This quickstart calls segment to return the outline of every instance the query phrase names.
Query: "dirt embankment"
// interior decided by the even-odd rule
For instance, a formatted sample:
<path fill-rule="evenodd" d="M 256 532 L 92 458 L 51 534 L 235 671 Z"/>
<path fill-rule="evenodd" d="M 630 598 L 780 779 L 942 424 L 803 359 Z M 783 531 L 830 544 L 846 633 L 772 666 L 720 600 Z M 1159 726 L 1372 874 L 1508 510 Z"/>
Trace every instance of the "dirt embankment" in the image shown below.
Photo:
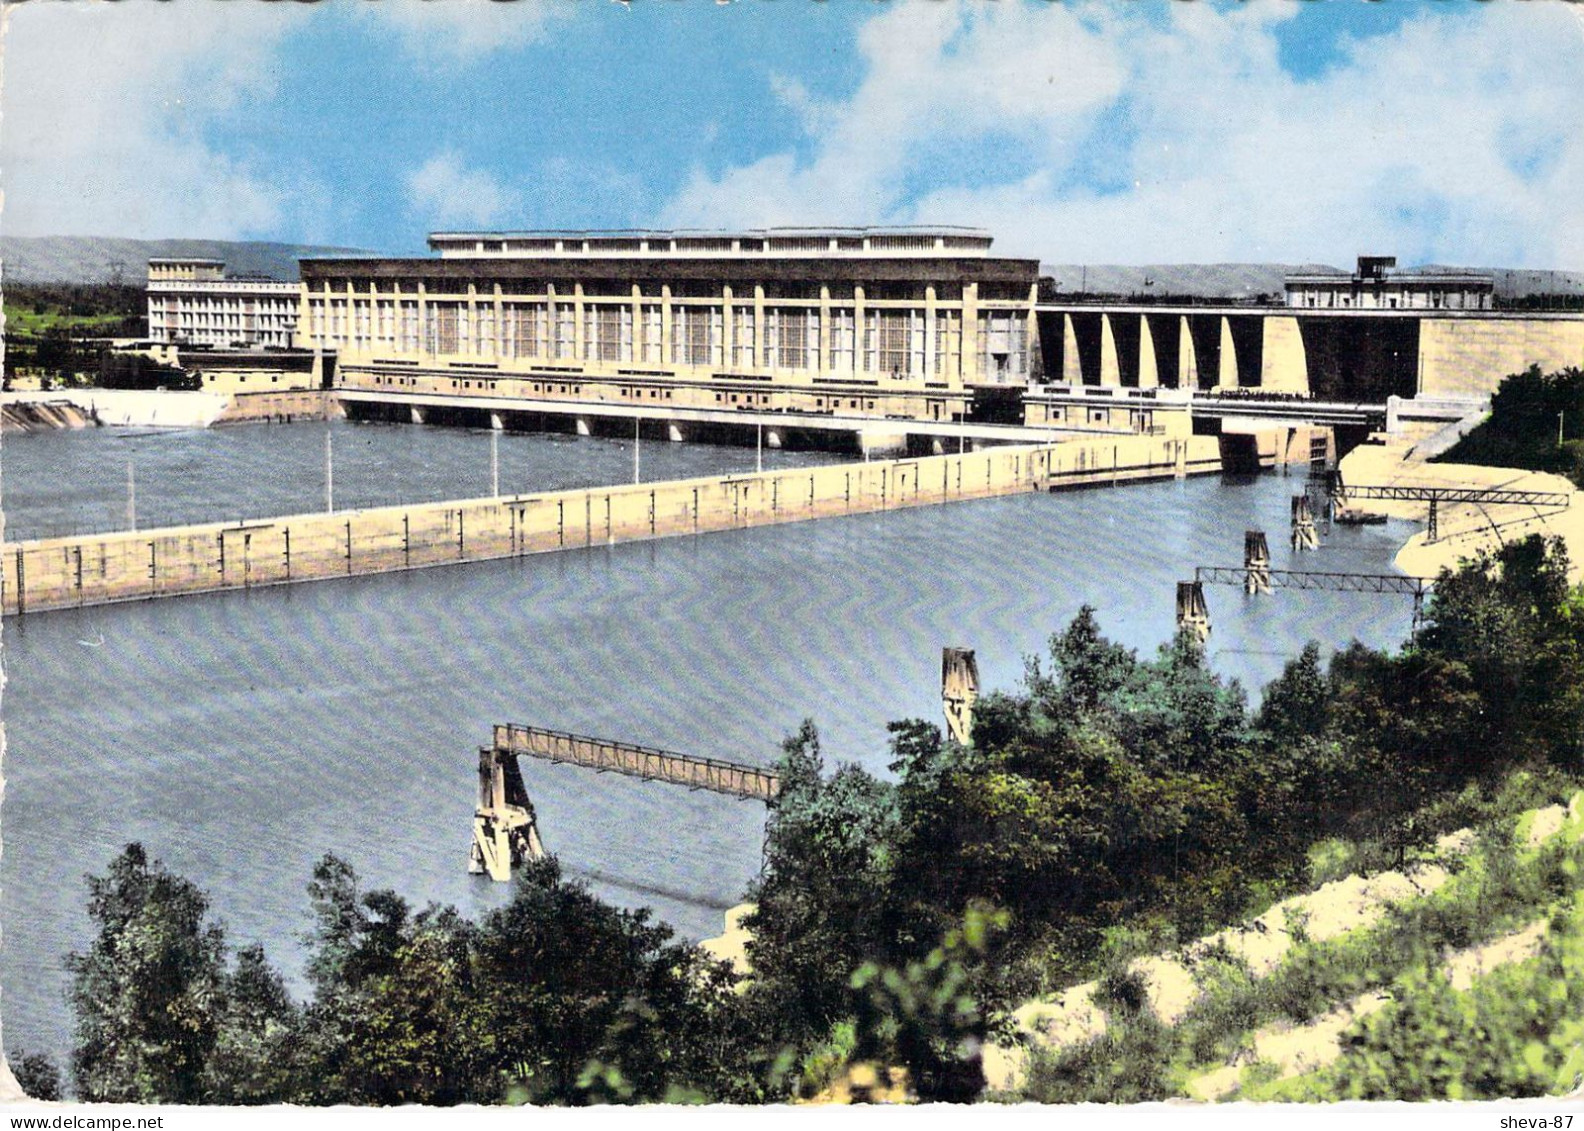
<path fill-rule="evenodd" d="M 1461 559 L 1476 557 L 1481 550 L 1494 554 L 1505 543 L 1537 533 L 1547 537 L 1560 535 L 1567 544 L 1572 582 L 1584 580 L 1584 496 L 1564 476 L 1516 469 L 1424 462 L 1409 443 L 1363 444 L 1340 463 L 1344 485 L 1463 488 L 1482 488 L 1507 491 L 1543 491 L 1569 495 L 1570 505 L 1563 507 L 1488 502 L 1438 503 L 1438 539 L 1428 543 L 1426 530 L 1412 536 L 1395 558 L 1396 566 L 1411 576 L 1435 577 L 1442 568 L 1455 568 Z M 1358 509 L 1426 523 L 1428 502 L 1367 499 L 1350 504 Z"/>

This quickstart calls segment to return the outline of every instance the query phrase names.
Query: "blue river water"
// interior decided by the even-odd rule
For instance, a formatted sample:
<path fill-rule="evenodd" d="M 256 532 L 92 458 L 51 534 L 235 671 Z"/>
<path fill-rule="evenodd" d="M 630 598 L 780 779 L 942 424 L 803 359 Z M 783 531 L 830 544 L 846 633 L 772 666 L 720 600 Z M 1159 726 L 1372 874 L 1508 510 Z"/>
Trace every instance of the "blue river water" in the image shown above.
<path fill-rule="evenodd" d="M 435 900 L 474 914 L 503 900 L 505 887 L 466 873 L 477 752 L 495 722 L 523 722 L 762 764 L 805 716 L 819 724 L 827 757 L 885 772 L 887 720 L 938 717 L 940 647 L 975 647 L 985 688 L 1014 688 L 1025 662 L 1087 602 L 1112 638 L 1151 651 L 1172 634 L 1175 582 L 1202 564 L 1239 564 L 1245 528 L 1268 531 L 1277 567 L 1285 567 L 1288 502 L 1302 480 L 1266 474 L 1012 497 L 372 577 L 13 618 L 4 624 L 6 779 L 0 864 L 0 1008 L 7 1046 L 63 1053 L 71 1033 L 63 955 L 89 943 L 84 880 L 131 840 L 207 890 L 234 943 L 260 941 L 300 991 L 309 870 L 326 851 L 350 859 L 367 887 L 393 887 L 418 905 Z M 143 447 L 140 485 L 168 484 L 168 514 L 189 517 L 219 497 L 242 508 L 310 509 L 327 426 L 341 451 L 367 451 L 368 484 L 338 463 L 337 482 L 388 500 L 479 493 L 479 453 L 488 490 L 487 436 L 434 429 L 336 424 L 249 427 L 148 437 L 61 433 L 5 440 L 3 474 L 14 527 L 58 521 L 115 476 L 128 444 Z M 715 934 L 759 866 L 764 808 L 750 802 L 526 760 L 523 769 L 547 846 L 604 898 L 650 908 L 688 938 Z M 1411 602 L 1403 596 L 1283 592 L 1259 599 L 1212 587 L 1212 663 L 1256 693 L 1305 642 L 1399 644 L 1410 632 Z M 503 436 L 502 467 L 542 487 L 631 478 L 631 447 L 605 440 Z M 1411 527 L 1397 524 L 1335 531 L 1300 568 L 1384 573 Z M 752 467 L 754 451 L 643 444 L 646 477 Z M 162 461 L 146 453 L 163 445 L 178 454 Z"/>

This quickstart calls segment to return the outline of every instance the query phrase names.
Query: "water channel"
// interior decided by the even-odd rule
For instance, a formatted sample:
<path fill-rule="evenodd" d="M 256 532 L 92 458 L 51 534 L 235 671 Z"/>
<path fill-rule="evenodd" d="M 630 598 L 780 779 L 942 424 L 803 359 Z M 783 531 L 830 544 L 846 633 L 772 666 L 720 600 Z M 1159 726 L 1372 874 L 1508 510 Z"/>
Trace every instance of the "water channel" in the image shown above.
<path fill-rule="evenodd" d="M 1111 637 L 1150 651 L 1172 634 L 1174 582 L 1201 564 L 1238 564 L 1245 528 L 1268 531 L 1278 569 L 1287 565 L 1287 503 L 1302 481 L 1266 474 L 1005 498 L 365 578 L 12 618 L 4 626 L 6 761 L 0 887 L 0 985 L 6 1044 L 61 1054 L 70 1040 L 63 955 L 89 943 L 84 880 L 131 840 L 208 891 L 233 943 L 261 941 L 299 990 L 309 870 L 325 851 L 350 859 L 367 887 L 393 887 L 417 905 L 437 900 L 473 914 L 504 899 L 505 887 L 465 873 L 477 750 L 495 722 L 520 721 L 743 761 L 770 762 L 782 737 L 811 715 L 820 727 L 827 756 L 884 772 L 888 719 L 937 716 L 940 646 L 974 646 L 986 688 L 1012 688 L 1024 661 L 1088 602 Z M 4 441 L 5 483 L 12 527 L 57 520 L 123 474 L 126 445 L 140 445 L 145 470 L 161 465 L 147 453 L 166 444 L 193 475 L 144 472 L 140 483 L 169 483 L 174 518 L 214 502 L 218 481 L 244 511 L 308 509 L 326 426 L 373 471 L 366 485 L 337 463 L 337 482 L 390 500 L 487 492 L 487 436 L 435 429 L 337 424 L 244 427 L 154 436 L 61 433 Z M 605 899 L 651 908 L 688 938 L 714 934 L 760 863 L 762 805 L 527 760 L 523 768 L 548 847 Z M 1404 596 L 1283 592 L 1263 599 L 1212 586 L 1212 662 L 1256 692 L 1304 642 L 1397 644 L 1409 633 L 1411 604 Z M 501 465 L 540 488 L 631 478 L 631 447 L 606 440 L 517 435 L 501 439 Z M 1411 527 L 1397 524 L 1337 531 L 1297 568 L 1384 573 Z M 752 467 L 754 451 L 644 443 L 645 478 Z M 200 488 L 196 470 L 219 468 L 222 477 Z"/>

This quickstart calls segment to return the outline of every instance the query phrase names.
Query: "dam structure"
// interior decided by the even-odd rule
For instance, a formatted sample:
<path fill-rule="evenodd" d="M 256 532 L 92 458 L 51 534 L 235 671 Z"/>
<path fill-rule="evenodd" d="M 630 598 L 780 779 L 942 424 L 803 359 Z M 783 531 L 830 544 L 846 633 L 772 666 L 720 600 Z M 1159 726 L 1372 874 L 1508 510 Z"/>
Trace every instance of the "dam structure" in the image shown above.
<path fill-rule="evenodd" d="M 219 421 L 319 416 L 622 436 L 649 428 L 651 438 L 835 450 L 871 456 L 941 454 L 976 443 L 1026 443 L 1068 433 L 1154 433 L 1156 403 L 1176 398 L 1189 406 L 1197 431 L 1249 437 L 1268 430 L 1338 427 L 1425 435 L 1481 412 L 1503 378 L 1535 364 L 1548 371 L 1584 364 L 1584 313 L 1502 306 L 1489 271 L 1397 267 L 1391 256 L 1360 256 L 1355 271 L 1308 270 L 1286 276 L 1282 293 L 1245 296 L 1059 294 L 1034 259 L 1000 255 L 986 230 L 943 226 L 807 227 L 739 230 L 476 231 L 432 233 L 427 256 L 353 255 L 303 258 L 295 284 L 272 284 L 269 353 L 227 355 L 214 349 L 255 341 L 262 325 L 256 281 L 220 279 L 216 261 L 150 261 L 150 336 L 208 392 L 234 395 L 236 403 Z M 1258 441 L 1267 454 L 1290 447 L 1292 435 Z M 325 398 L 315 406 L 275 398 L 311 392 Z"/>
<path fill-rule="evenodd" d="M 0 606 L 6 615 L 371 574 L 511 557 L 1028 492 L 1174 478 L 1222 471 L 1221 447 L 1215 437 L 1182 435 L 1108 436 L 1039 445 L 998 446 L 959 454 L 824 465 L 750 473 L 319 513 L 40 539 L 0 545 Z"/>

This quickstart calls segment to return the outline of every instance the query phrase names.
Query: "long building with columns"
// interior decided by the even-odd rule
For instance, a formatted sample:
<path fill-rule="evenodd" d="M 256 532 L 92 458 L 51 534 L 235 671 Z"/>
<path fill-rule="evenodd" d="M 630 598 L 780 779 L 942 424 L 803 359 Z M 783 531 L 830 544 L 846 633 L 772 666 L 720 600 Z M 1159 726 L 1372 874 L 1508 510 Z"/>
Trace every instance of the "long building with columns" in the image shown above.
<path fill-rule="evenodd" d="M 430 236 L 431 258 L 305 258 L 297 345 L 336 357 L 336 387 L 377 392 L 551 399 L 935 420 L 962 419 L 980 386 L 1022 387 L 1043 377 L 1036 315 L 1038 261 L 992 257 L 989 234 L 961 227 L 773 229 L 737 232 L 636 231 L 606 232 L 442 233 Z"/>

